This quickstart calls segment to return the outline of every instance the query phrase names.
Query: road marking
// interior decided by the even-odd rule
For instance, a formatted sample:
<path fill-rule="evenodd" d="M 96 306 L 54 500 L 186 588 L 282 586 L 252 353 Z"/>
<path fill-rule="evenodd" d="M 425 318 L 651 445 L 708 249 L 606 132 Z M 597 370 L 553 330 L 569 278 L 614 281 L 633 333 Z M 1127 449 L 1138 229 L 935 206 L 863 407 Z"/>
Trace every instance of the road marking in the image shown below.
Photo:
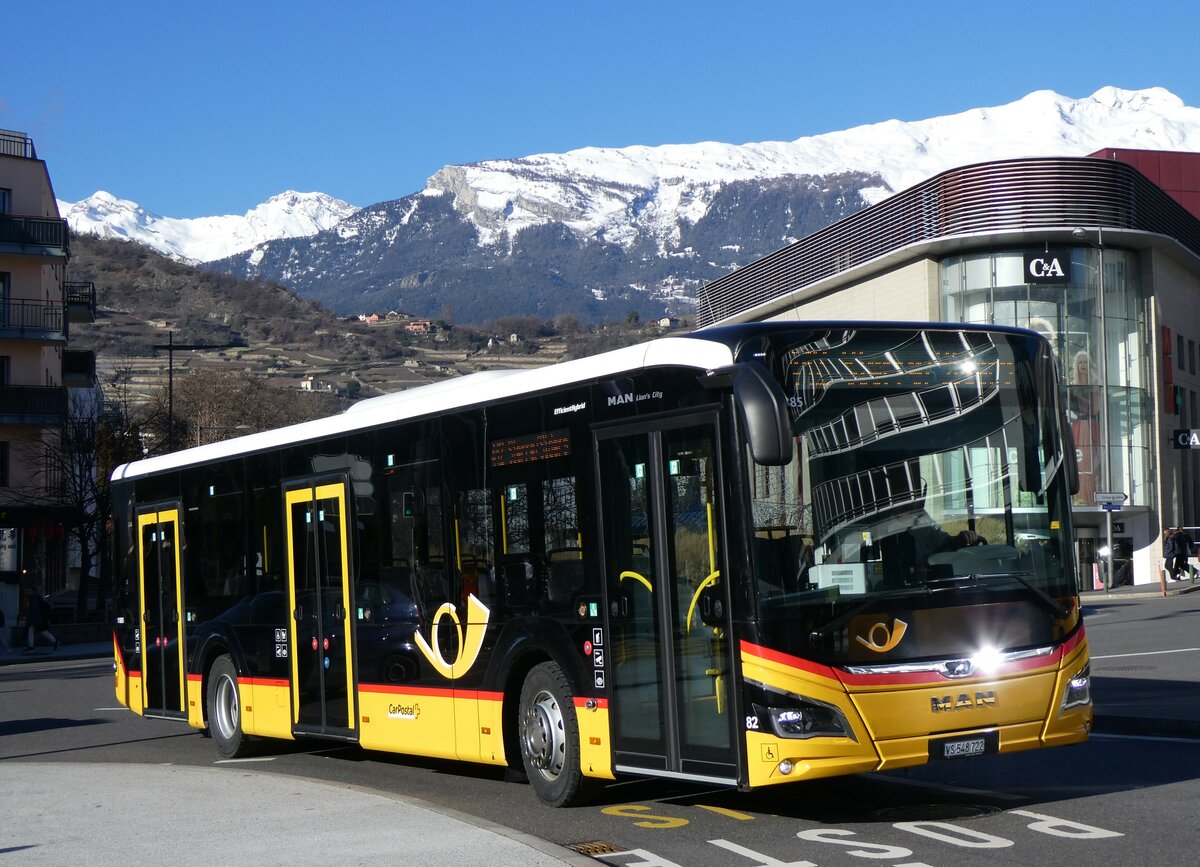
<path fill-rule="evenodd" d="M 719 807 L 700 804 L 694 804 L 698 808 L 708 810 L 728 817 L 744 821 L 753 820 L 756 816 L 726 808 Z"/>
<path fill-rule="evenodd" d="M 1200 651 L 1200 647 L 1144 652 L 1096 656 L 1090 656 L 1090 660 L 1096 660 L 1115 659 L 1156 655 L 1179 653 Z"/>
<path fill-rule="evenodd" d="M 107 711 L 124 711 L 129 709 L 123 706 L 115 706 L 113 707 L 103 707 L 93 708 L 94 712 Z"/>
<path fill-rule="evenodd" d="M 252 757 L 248 758 L 231 759 L 217 760 L 215 764 L 251 763 L 258 762 L 270 762 L 275 760 L 275 757 Z"/>

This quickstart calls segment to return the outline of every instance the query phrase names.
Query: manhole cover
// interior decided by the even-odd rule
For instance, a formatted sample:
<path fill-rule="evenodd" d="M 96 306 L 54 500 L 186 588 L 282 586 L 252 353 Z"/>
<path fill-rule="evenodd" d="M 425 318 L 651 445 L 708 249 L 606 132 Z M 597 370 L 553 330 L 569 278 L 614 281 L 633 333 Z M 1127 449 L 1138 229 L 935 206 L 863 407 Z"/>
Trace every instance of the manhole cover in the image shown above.
<path fill-rule="evenodd" d="M 924 804 L 883 808 L 871 814 L 877 819 L 887 821 L 941 821 L 970 819 L 994 814 L 1000 812 L 998 808 L 983 805 L 961 804 Z"/>
<path fill-rule="evenodd" d="M 626 850 L 609 842 L 603 841 L 590 841 L 568 844 L 564 847 L 580 854 L 593 857 L 599 855 L 612 854 Z"/>

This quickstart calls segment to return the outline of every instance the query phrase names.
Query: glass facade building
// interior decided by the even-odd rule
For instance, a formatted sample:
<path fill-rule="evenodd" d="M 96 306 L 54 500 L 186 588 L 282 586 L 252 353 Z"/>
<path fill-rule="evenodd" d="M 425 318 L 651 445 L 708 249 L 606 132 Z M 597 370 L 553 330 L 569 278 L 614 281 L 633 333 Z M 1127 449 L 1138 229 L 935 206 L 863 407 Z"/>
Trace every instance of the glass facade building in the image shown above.
<path fill-rule="evenodd" d="M 1080 486 L 1072 501 L 1080 586 L 1089 587 L 1109 574 L 1118 582 L 1157 583 L 1164 578 L 1162 539 L 1167 528 L 1183 526 L 1200 537 L 1200 440 L 1200 198 L 1200 154 L 1133 152 L 1109 155 L 1085 157 L 1045 157 L 981 163 L 948 170 L 704 286 L 697 301 L 698 325 L 774 319 L 843 319 L 848 315 L 895 321 L 938 321 L 1025 327 L 1043 333 L 1054 347 L 1080 474 Z M 1107 492 L 1113 501 L 1127 497 L 1116 512 L 1102 510 L 1095 495 Z M 1102 568 L 1110 531 L 1112 570 Z"/>
<path fill-rule="evenodd" d="M 1142 289 L 1140 259 L 1138 252 L 1079 245 L 1068 250 L 1065 282 L 1041 284 L 1025 282 L 1025 251 L 974 252 L 940 261 L 942 315 L 946 321 L 1026 327 L 1043 333 L 1055 347 L 1080 469 L 1080 489 L 1074 500 L 1077 506 L 1093 506 L 1095 491 L 1120 491 L 1129 494 L 1128 506 L 1154 506 L 1157 497 L 1151 462 L 1155 411 L 1150 391 L 1153 373 L 1151 302 Z"/>

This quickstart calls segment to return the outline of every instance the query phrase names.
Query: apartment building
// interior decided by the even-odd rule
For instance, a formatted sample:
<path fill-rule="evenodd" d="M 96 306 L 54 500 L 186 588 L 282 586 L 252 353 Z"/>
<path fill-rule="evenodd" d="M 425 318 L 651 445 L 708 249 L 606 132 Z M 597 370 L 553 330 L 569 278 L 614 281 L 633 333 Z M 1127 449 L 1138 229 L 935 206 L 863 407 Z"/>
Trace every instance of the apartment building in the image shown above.
<path fill-rule="evenodd" d="M 95 471 L 63 464 L 64 444 L 72 414 L 95 406 L 95 353 L 68 350 L 69 324 L 95 320 L 94 284 L 68 281 L 69 235 L 66 223 L 60 216 L 47 167 L 37 156 L 32 139 L 24 133 L 0 130 L 0 601 L 9 629 L 16 623 L 23 584 L 40 583 L 47 594 L 69 588 L 78 577 L 79 558 L 72 531 L 87 511 L 70 492 L 69 473 Z M 87 396 L 73 399 L 72 392 Z"/>

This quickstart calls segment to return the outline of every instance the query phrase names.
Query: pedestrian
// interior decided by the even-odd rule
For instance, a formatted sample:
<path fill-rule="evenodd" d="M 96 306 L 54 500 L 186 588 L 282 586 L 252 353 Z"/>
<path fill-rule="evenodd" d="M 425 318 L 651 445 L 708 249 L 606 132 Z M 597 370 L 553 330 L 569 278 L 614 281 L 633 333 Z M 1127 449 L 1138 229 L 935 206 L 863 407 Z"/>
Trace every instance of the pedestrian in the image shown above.
<path fill-rule="evenodd" d="M 1190 569 L 1189 560 L 1194 554 L 1195 543 L 1185 529 L 1176 527 L 1174 533 L 1176 556 L 1175 568 L 1172 573 L 1178 581 L 1190 578 Z"/>
<path fill-rule="evenodd" d="M 57 650 L 59 646 L 59 641 L 48 629 L 51 611 L 49 603 L 34 585 L 30 585 L 26 591 L 27 602 L 26 613 L 26 619 L 28 630 L 27 652 L 33 650 L 39 635 L 49 643 Z"/>
<path fill-rule="evenodd" d="M 1174 569 L 1177 547 L 1177 543 L 1175 539 L 1175 531 L 1170 528 L 1166 528 L 1163 532 L 1162 552 L 1163 564 L 1163 568 L 1171 580 L 1176 580 Z"/>

